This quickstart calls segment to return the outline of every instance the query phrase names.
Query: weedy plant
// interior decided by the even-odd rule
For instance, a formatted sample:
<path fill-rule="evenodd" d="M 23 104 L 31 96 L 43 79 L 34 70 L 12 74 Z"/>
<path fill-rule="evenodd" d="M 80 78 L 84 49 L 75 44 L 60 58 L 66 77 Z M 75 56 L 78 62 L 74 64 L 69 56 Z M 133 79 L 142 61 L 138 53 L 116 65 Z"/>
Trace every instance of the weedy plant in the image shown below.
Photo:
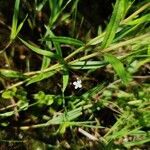
<path fill-rule="evenodd" d="M 52 148 L 57 149 L 136 149 L 148 149 L 150 140 L 150 134 L 149 130 L 150 126 L 150 98 L 149 75 L 150 69 L 149 65 L 150 61 L 150 2 L 146 0 L 139 2 L 131 0 L 116 0 L 113 6 L 113 11 L 109 21 L 106 24 L 106 28 L 99 33 L 94 37 L 85 38 L 80 35 L 78 29 L 82 29 L 82 25 L 83 19 L 77 9 L 80 1 L 70 0 L 66 1 L 60 0 L 45 0 L 29 2 L 15 0 L 14 9 L 14 13 L 11 27 L 5 24 L 10 30 L 10 39 L 5 48 L 1 50 L 1 57 L 3 57 L 6 64 L 0 68 L 1 93 L 0 104 L 0 124 L 1 128 L 0 145 L 7 145 L 7 143 L 18 144 L 22 147 L 30 147 L 30 149 L 35 149 L 39 148 L 44 149 Z M 21 61 L 15 60 L 16 51 L 15 43 L 19 43 L 19 51 L 24 50 L 26 54 L 20 54 Z M 38 34 L 39 37 L 29 38 L 24 31 L 27 27 L 32 32 Z M 16 68 L 19 63 L 25 63 L 23 68 Z M 15 131 L 11 138 L 8 130 Z M 46 20 L 38 27 L 38 22 L 42 23 L 42 19 Z M 67 28 L 67 33 L 64 33 L 64 27 Z M 27 8 L 26 12 L 24 9 L 25 5 Z M 84 29 L 83 32 L 89 32 Z"/>

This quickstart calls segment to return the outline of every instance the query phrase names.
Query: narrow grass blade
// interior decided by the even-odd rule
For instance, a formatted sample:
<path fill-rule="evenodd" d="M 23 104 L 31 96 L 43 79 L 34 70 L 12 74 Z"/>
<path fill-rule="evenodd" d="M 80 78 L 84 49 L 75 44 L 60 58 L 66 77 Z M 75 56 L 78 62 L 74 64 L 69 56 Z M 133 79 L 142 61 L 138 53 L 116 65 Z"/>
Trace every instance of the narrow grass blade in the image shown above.
<path fill-rule="evenodd" d="M 75 69 L 95 69 L 103 67 L 106 63 L 103 61 L 79 61 L 74 63 L 73 63 L 69 65 L 70 68 Z"/>
<path fill-rule="evenodd" d="M 64 0 L 49 0 L 49 4 L 51 12 L 51 16 L 50 17 L 51 23 L 54 23 L 56 20 L 61 10 L 62 5 L 63 1 Z"/>
<path fill-rule="evenodd" d="M 147 14 L 143 16 L 134 20 L 130 21 L 125 24 L 129 25 L 133 25 L 140 24 L 147 22 L 150 22 L 150 14 Z"/>
<path fill-rule="evenodd" d="M 147 2 L 147 3 L 144 4 L 146 5 L 140 6 L 141 7 L 137 10 L 127 18 L 122 21 L 121 24 L 124 24 L 130 21 L 135 18 L 137 18 L 138 15 L 145 10 L 150 7 L 150 2 L 148 2 L 149 1 L 149 0 Z"/>
<path fill-rule="evenodd" d="M 150 138 L 148 137 L 144 139 L 142 139 L 137 141 L 129 142 L 124 143 L 125 147 L 129 148 L 132 147 L 140 145 L 144 145 L 145 143 L 149 143 L 150 142 Z"/>
<path fill-rule="evenodd" d="M 51 61 L 51 58 L 47 57 L 48 56 L 43 56 L 42 63 L 41 70 L 46 69 L 49 65 Z M 45 47 L 49 48 L 47 49 L 52 49 L 52 42 L 51 41 L 47 41 L 45 44 Z M 51 35 L 51 32 L 49 28 L 47 27 L 49 26 L 45 26 L 46 30 L 46 32 L 44 36 L 44 38 L 47 37 L 50 33 Z"/>
<path fill-rule="evenodd" d="M 24 39 L 19 38 L 21 42 L 25 45 L 30 49 L 38 54 L 50 57 L 56 57 L 56 56 L 53 52 L 47 51 L 32 45 L 23 40 Z"/>
<path fill-rule="evenodd" d="M 81 41 L 73 38 L 67 37 L 62 37 L 64 36 L 60 37 L 62 36 L 58 36 L 56 37 L 47 38 L 45 39 L 46 41 L 50 40 L 54 42 L 56 42 L 70 45 L 82 46 L 85 44 Z"/>
<path fill-rule="evenodd" d="M 11 32 L 10 39 L 13 40 L 15 39 L 17 32 L 18 16 L 19 12 L 19 10 L 20 0 L 16 0 L 15 3 L 14 11 L 12 23 L 12 27 Z"/>
<path fill-rule="evenodd" d="M 132 26 L 128 27 L 130 26 L 124 27 L 122 27 L 122 30 L 116 34 L 116 39 L 115 37 L 114 42 L 116 42 L 120 40 L 130 34 L 131 36 L 132 32 L 133 32 L 139 28 L 137 27 L 141 26 L 138 24 L 134 26 Z"/>
<path fill-rule="evenodd" d="M 25 76 L 21 73 L 16 71 L 4 69 L 0 69 L 0 76 L 8 78 L 25 78 Z"/>
<path fill-rule="evenodd" d="M 16 31 L 16 33 L 15 38 L 17 36 L 23 26 L 26 19 L 27 19 L 28 15 L 26 15 L 26 16 L 22 22 L 21 22 Z"/>
<path fill-rule="evenodd" d="M 57 55 L 60 55 L 58 56 L 62 57 L 62 51 L 59 43 L 57 42 L 53 42 L 56 49 Z"/>
<path fill-rule="evenodd" d="M 10 111 L 10 112 L 1 113 L 0 116 L 0 118 L 4 118 L 12 116 L 14 113 L 14 111 Z"/>
<path fill-rule="evenodd" d="M 43 0 L 36 8 L 37 11 L 41 11 L 45 4 L 46 4 L 47 0 Z"/>
<path fill-rule="evenodd" d="M 69 74 L 67 70 L 65 69 L 63 72 L 63 85 L 62 92 L 64 93 L 65 90 L 68 84 L 69 80 Z"/>
<path fill-rule="evenodd" d="M 103 33 L 92 39 L 86 44 L 87 46 L 92 45 L 96 45 L 102 43 L 102 42 L 104 38 L 105 32 L 103 32 Z"/>
<path fill-rule="evenodd" d="M 63 11 L 71 1 L 72 0 L 68 0 L 64 6 L 63 5 L 63 0 L 49 0 L 49 4 L 51 12 L 51 15 L 49 21 L 49 27 L 51 28 L 57 20 Z"/>
<path fill-rule="evenodd" d="M 57 72 L 54 71 L 47 71 L 49 72 L 41 73 L 32 77 L 26 80 L 28 80 L 28 81 L 26 85 L 29 85 L 40 81 L 48 78 L 52 76 Z"/>
<path fill-rule="evenodd" d="M 150 44 L 148 47 L 147 54 L 150 55 Z"/>
<path fill-rule="evenodd" d="M 49 57 L 45 56 L 43 56 L 42 63 L 42 65 L 41 70 L 42 70 L 46 69 L 49 65 L 51 61 L 51 59 Z"/>
<path fill-rule="evenodd" d="M 124 16 L 125 9 L 125 5 L 126 1 L 124 0 L 117 0 L 115 6 L 114 5 L 114 10 L 111 18 L 106 30 L 106 33 L 104 39 L 102 43 L 102 46 L 100 47 L 104 48 L 108 47 L 112 42 L 115 36 L 115 35 L 120 23 Z"/>
<path fill-rule="evenodd" d="M 149 58 L 139 61 L 136 65 L 136 70 L 137 70 L 142 66 L 147 63 L 150 63 L 150 57 L 147 57 Z"/>
<path fill-rule="evenodd" d="M 119 59 L 118 59 L 114 56 L 110 54 L 105 54 L 104 57 L 106 62 L 109 62 L 113 67 L 117 74 L 125 84 L 127 84 L 131 78 L 130 76 L 126 71 L 123 65 Z"/>
<path fill-rule="evenodd" d="M 60 42 L 53 41 L 54 47 L 56 48 L 56 52 L 58 56 L 62 57 L 62 52 L 61 47 L 59 43 Z M 56 37 L 53 32 L 49 29 L 47 28 L 48 33 L 49 31 L 49 37 L 51 38 L 55 38 Z"/>

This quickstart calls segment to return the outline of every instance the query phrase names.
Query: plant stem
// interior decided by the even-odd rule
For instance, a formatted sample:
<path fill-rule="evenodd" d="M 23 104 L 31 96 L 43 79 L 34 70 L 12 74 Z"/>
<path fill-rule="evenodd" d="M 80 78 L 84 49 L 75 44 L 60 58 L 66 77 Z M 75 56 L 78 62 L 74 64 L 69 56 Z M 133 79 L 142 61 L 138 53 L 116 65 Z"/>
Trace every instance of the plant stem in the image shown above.
<path fill-rule="evenodd" d="M 136 17 L 136 15 L 137 15 L 147 8 L 150 7 L 150 2 L 148 3 L 143 6 L 138 10 L 136 11 L 131 15 L 127 18 L 122 21 L 121 24 L 125 24 L 126 23 L 132 19 Z"/>

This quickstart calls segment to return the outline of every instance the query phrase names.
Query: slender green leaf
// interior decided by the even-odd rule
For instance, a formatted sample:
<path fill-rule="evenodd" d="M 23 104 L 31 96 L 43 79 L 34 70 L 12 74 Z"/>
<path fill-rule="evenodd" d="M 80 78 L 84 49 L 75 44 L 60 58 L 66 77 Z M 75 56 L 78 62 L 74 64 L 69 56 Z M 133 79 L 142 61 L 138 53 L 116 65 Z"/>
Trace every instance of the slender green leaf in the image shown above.
<path fill-rule="evenodd" d="M 70 68 L 75 69 L 95 69 L 103 67 L 106 63 L 103 61 L 80 61 L 72 63 L 68 66 L 70 66 Z"/>
<path fill-rule="evenodd" d="M 13 40 L 15 39 L 17 32 L 18 16 L 19 12 L 19 10 L 20 0 L 16 0 L 15 3 L 14 11 L 12 23 L 12 27 L 11 32 L 10 39 Z"/>
<path fill-rule="evenodd" d="M 124 27 L 121 28 L 123 29 L 119 30 L 121 31 L 116 34 L 116 38 L 115 38 L 114 42 L 116 42 L 126 36 L 130 34 L 132 34 L 132 32 L 136 30 L 139 26 L 139 24 L 137 24 L 137 25 L 129 27 L 130 26 Z"/>
<path fill-rule="evenodd" d="M 59 17 L 63 11 L 71 1 L 72 0 L 68 0 L 64 6 L 61 4 L 63 4 L 63 0 L 49 0 L 49 4 L 51 12 L 51 15 L 49 21 L 49 27 L 52 27 Z"/>
<path fill-rule="evenodd" d="M 25 76 L 21 73 L 16 71 L 5 69 L 0 69 L 0 76 L 8 78 L 25 78 Z"/>
<path fill-rule="evenodd" d="M 148 45 L 147 55 L 150 55 L 150 45 Z"/>
<path fill-rule="evenodd" d="M 122 80 L 125 84 L 127 84 L 131 78 L 130 76 L 126 71 L 123 65 L 119 59 L 118 59 L 114 56 L 110 54 L 105 54 L 104 57 L 106 62 L 109 62 L 113 67 L 117 74 Z"/>
<path fill-rule="evenodd" d="M 150 14 L 147 14 L 143 16 L 134 20 L 130 21 L 125 24 L 129 25 L 133 25 L 140 24 L 147 22 L 150 22 Z"/>
<path fill-rule="evenodd" d="M 59 42 L 57 42 L 53 41 L 54 47 L 56 48 L 56 52 L 58 56 L 62 57 L 62 52 Z M 47 27 L 47 29 L 46 27 L 47 31 L 49 34 L 47 37 L 51 38 L 56 37 L 52 31 Z"/>
<path fill-rule="evenodd" d="M 59 16 L 60 12 L 61 12 L 61 8 L 63 0 L 49 0 L 49 3 L 51 14 L 49 21 L 49 25 L 52 26 L 55 22 Z"/>
<path fill-rule="evenodd" d="M 49 65 L 51 60 L 49 57 L 45 56 L 43 56 L 41 70 L 42 70 L 46 69 Z"/>
<path fill-rule="evenodd" d="M 0 117 L 3 118 L 12 116 L 14 113 L 14 111 L 8 111 L 10 112 L 0 113 Z"/>
<path fill-rule="evenodd" d="M 148 137 L 147 137 L 144 139 L 138 140 L 130 142 L 128 142 L 124 143 L 125 147 L 129 148 L 134 146 L 143 145 L 145 143 L 149 143 L 150 142 L 150 138 Z"/>
<path fill-rule="evenodd" d="M 125 10 L 125 6 L 126 0 L 117 0 L 115 6 L 114 5 L 114 10 L 111 18 L 106 30 L 106 33 L 101 47 L 104 48 L 108 47 L 112 42 L 115 36 L 117 30 L 121 21 L 122 18 L 123 20 Z"/>
<path fill-rule="evenodd" d="M 60 55 L 58 56 L 62 57 L 62 51 L 59 43 L 57 42 L 53 42 L 56 49 L 57 55 Z"/>
<path fill-rule="evenodd" d="M 64 93 L 65 90 L 68 84 L 69 80 L 69 75 L 68 70 L 65 69 L 63 72 L 63 85 L 62 92 Z"/>
<path fill-rule="evenodd" d="M 46 69 L 49 65 L 51 61 L 51 58 L 47 57 L 48 56 L 43 56 L 42 63 L 41 70 Z M 45 47 L 47 47 L 49 49 L 53 48 L 52 47 L 52 42 L 50 41 L 46 41 L 45 43 Z M 44 38 L 48 36 L 50 33 L 51 35 L 51 32 L 48 26 L 45 26 L 46 30 L 46 32 L 44 36 Z"/>
<path fill-rule="evenodd" d="M 48 0 L 43 0 L 36 8 L 37 11 L 41 11 L 43 8 L 47 1 Z"/>
<path fill-rule="evenodd" d="M 139 61 L 136 65 L 136 70 L 137 70 L 143 65 L 147 63 L 150 63 L 150 56 L 149 58 Z"/>
<path fill-rule="evenodd" d="M 103 33 L 94 38 L 89 41 L 86 45 L 95 45 L 99 44 L 103 41 L 104 37 L 105 34 Z"/>
<path fill-rule="evenodd" d="M 67 37 L 63 37 L 59 36 L 58 38 L 58 36 L 56 37 L 47 38 L 44 40 L 48 41 L 49 40 L 53 40 L 51 41 L 56 42 L 70 45 L 82 46 L 85 44 L 81 41 L 73 38 Z"/>
<path fill-rule="evenodd" d="M 28 81 L 26 85 L 31 85 L 29 84 L 35 83 L 48 78 L 52 76 L 57 72 L 55 71 L 49 71 L 47 72 L 41 73 L 32 77 L 28 79 Z"/>
<path fill-rule="evenodd" d="M 29 48 L 38 54 L 50 57 L 56 57 L 56 56 L 53 52 L 47 51 L 32 45 L 23 40 L 24 39 L 19 38 L 21 42 L 27 46 Z"/>
<path fill-rule="evenodd" d="M 17 36 L 23 26 L 24 23 L 27 18 L 28 15 L 26 15 L 26 16 L 22 22 L 21 22 L 16 31 L 16 33 L 15 38 Z"/>

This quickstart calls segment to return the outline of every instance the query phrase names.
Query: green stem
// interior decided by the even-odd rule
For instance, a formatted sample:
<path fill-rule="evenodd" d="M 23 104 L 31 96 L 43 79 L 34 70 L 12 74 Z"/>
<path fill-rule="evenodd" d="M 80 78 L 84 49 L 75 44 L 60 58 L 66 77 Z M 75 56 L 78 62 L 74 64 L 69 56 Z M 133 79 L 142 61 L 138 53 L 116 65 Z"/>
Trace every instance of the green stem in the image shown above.
<path fill-rule="evenodd" d="M 137 15 L 143 11 L 147 8 L 150 7 L 150 2 L 146 4 L 140 8 L 140 9 L 136 11 L 131 15 L 127 18 L 122 21 L 121 24 L 125 24 L 126 23 L 132 19 L 136 17 L 136 15 Z"/>
<path fill-rule="evenodd" d="M 98 51 L 93 53 L 82 57 L 70 62 L 69 64 L 76 63 L 74 62 L 86 60 L 92 58 L 96 56 L 101 56 L 99 55 L 106 52 L 110 52 L 110 51 L 118 49 L 118 48 L 126 45 L 135 43 L 136 42 L 145 38 L 146 38 L 150 37 L 150 33 L 148 33 L 141 36 L 137 37 L 136 37 L 132 39 L 118 43 L 119 44 L 115 44 L 110 47 L 103 49 L 95 49 Z"/>

